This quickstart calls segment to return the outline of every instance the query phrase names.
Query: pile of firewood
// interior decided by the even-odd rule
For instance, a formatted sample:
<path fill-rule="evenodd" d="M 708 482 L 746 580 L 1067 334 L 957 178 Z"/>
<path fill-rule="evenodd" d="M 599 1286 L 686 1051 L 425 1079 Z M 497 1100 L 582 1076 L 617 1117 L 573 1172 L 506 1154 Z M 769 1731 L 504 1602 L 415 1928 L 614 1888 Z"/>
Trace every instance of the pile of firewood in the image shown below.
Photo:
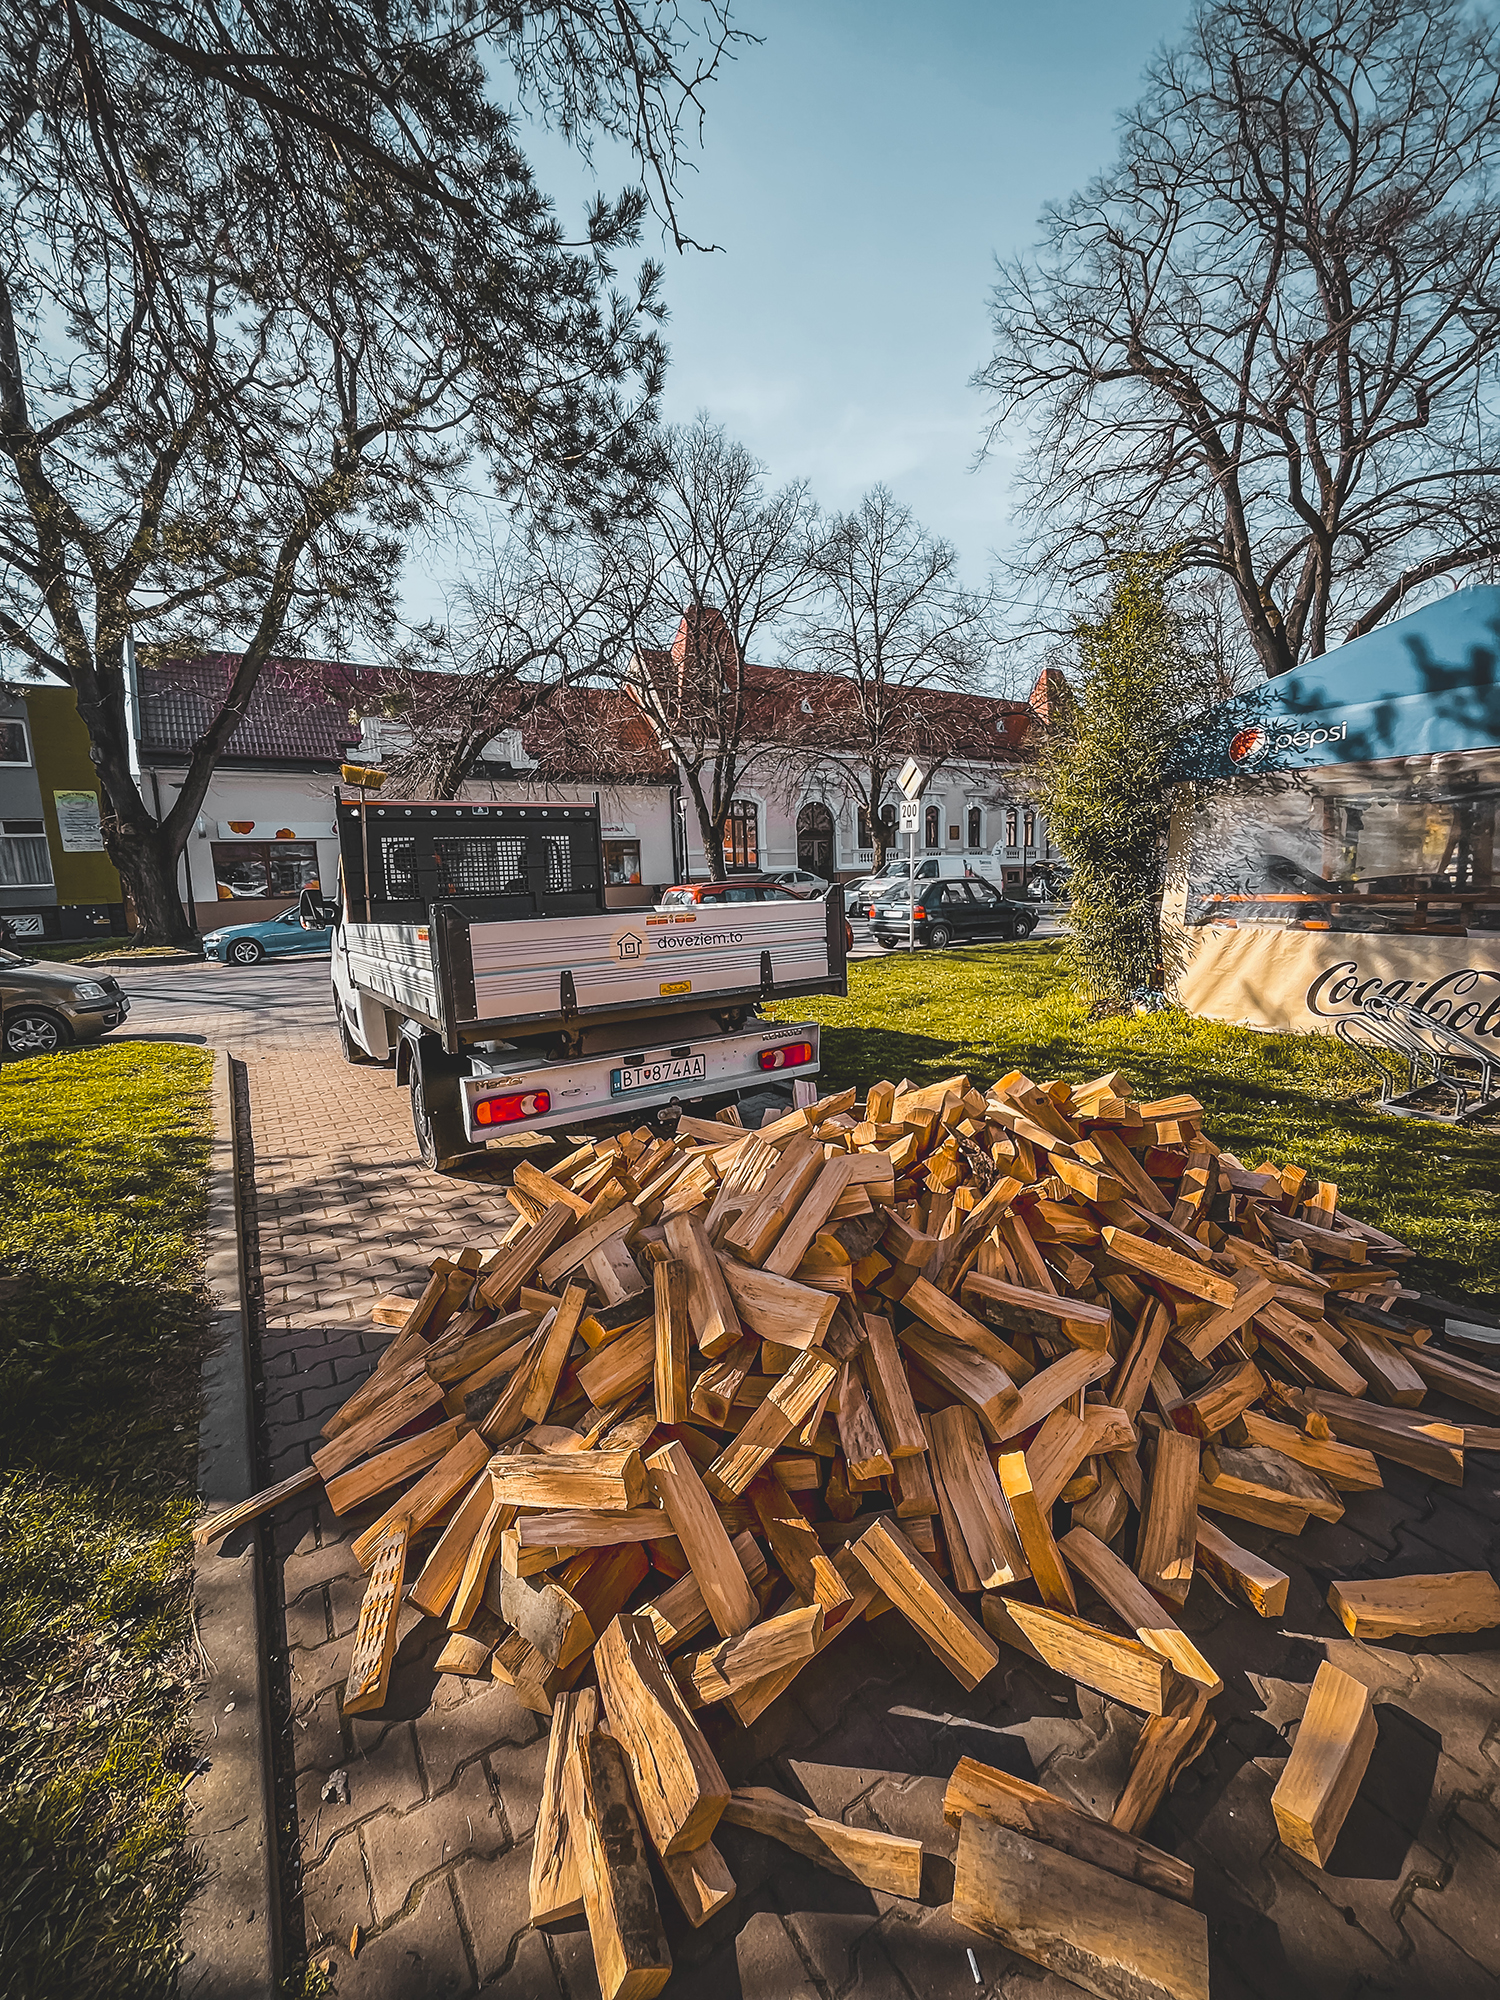
<path fill-rule="evenodd" d="M 1337 1189 L 1294 1166 L 1246 1166 L 1208 1139 L 1191 1096 L 1136 1104 L 1121 1076 L 1038 1086 L 1016 1072 L 980 1092 L 967 1079 L 840 1092 L 745 1131 L 732 1114 L 590 1142 L 551 1168 L 515 1168 L 515 1224 L 494 1251 L 436 1260 L 421 1299 L 382 1299 L 375 1317 L 399 1329 L 372 1375 L 327 1424 L 311 1468 L 200 1529 L 206 1541 L 320 1484 L 338 1516 L 380 1504 L 352 1547 L 370 1577 L 345 1696 L 351 1713 L 383 1704 L 402 1600 L 448 1629 L 439 1670 L 500 1678 L 553 1723 L 530 1878 L 534 1922 L 587 1913 L 604 1996 L 655 1994 L 671 1972 L 645 1846 L 695 1926 L 735 1894 L 713 1836 L 720 1819 L 768 1834 L 823 1865 L 898 1896 L 920 1895 L 921 1843 L 824 1820 L 773 1791 L 729 1788 L 699 1721 L 710 1704 L 752 1724 L 811 1659 L 860 1622 L 898 1611 L 967 1690 L 1012 1647 L 1144 1717 L 1127 1783 L 1108 1824 L 1036 1787 L 964 1759 L 945 1800 L 959 1833 L 954 1915 L 1098 1993 L 1207 1994 L 1206 1926 L 1191 1907 L 1192 1869 L 1139 1839 L 1167 1788 L 1210 1738 L 1221 1674 L 1174 1621 L 1195 1576 L 1268 1619 L 1284 1612 L 1288 1576 L 1226 1533 L 1226 1522 L 1296 1534 L 1382 1481 L 1381 1458 L 1459 1485 L 1467 1449 L 1500 1449 L 1500 1431 L 1435 1420 L 1419 1408 L 1429 1389 L 1500 1414 L 1500 1376 L 1430 1344 L 1449 1309 L 1401 1285 L 1407 1247 L 1340 1211 Z M 1322 1867 L 1360 1782 L 1376 1733 L 1367 1689 L 1326 1663 L 1272 1803 L 1282 1841 Z M 1500 1590 L 1486 1573 L 1334 1584 L 1329 1602 L 1353 1636 L 1471 1631 L 1500 1622 Z"/>

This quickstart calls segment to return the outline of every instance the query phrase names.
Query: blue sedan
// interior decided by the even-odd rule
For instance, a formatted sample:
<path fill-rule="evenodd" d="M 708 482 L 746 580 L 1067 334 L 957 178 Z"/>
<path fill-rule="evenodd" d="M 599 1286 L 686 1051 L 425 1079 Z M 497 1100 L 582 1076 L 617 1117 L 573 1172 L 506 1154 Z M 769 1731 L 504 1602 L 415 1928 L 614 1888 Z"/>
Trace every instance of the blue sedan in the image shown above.
<path fill-rule="evenodd" d="M 270 956 L 325 954 L 330 951 L 331 933 L 327 924 L 304 929 L 298 909 L 293 907 L 268 920 L 225 927 L 205 935 L 203 944 L 206 957 L 231 964 L 252 965 Z"/>

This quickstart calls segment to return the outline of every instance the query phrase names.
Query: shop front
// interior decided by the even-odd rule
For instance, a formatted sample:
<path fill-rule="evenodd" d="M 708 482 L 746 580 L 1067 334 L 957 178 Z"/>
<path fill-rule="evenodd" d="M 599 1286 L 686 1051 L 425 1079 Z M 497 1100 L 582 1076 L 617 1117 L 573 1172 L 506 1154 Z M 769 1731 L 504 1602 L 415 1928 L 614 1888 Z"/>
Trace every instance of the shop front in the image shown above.
<path fill-rule="evenodd" d="M 1500 799 L 1500 587 L 1476 587 L 1455 593 L 1338 649 L 1216 713 L 1209 726 L 1224 781 L 1204 810 L 1177 812 L 1165 916 L 1183 943 L 1178 998 L 1194 1014 L 1268 1029 L 1328 1031 L 1374 992 L 1409 1001 L 1474 1036 L 1500 1041 L 1500 887 L 1495 868 L 1496 809 Z"/>

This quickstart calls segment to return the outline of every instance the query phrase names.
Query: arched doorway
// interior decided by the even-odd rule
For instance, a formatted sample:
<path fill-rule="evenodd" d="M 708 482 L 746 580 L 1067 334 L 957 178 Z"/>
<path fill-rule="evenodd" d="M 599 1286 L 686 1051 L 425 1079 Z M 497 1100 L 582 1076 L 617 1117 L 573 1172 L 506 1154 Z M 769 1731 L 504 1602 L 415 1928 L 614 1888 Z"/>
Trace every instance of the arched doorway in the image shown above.
<path fill-rule="evenodd" d="M 827 804 L 821 801 L 814 801 L 802 806 L 796 822 L 798 866 L 827 879 L 833 879 L 835 871 L 835 824 L 833 815 Z"/>

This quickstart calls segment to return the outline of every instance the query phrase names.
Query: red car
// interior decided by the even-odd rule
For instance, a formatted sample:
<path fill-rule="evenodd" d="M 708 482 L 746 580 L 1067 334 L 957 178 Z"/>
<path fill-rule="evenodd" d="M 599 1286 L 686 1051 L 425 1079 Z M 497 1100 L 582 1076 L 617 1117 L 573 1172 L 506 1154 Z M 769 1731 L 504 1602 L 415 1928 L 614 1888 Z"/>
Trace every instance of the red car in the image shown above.
<path fill-rule="evenodd" d="M 674 885 L 664 890 L 657 907 L 661 909 L 686 908 L 695 906 L 787 900 L 813 900 L 808 896 L 766 877 L 738 877 L 733 880 Z M 846 952 L 854 946 L 852 929 L 846 918 L 844 927 Z"/>

